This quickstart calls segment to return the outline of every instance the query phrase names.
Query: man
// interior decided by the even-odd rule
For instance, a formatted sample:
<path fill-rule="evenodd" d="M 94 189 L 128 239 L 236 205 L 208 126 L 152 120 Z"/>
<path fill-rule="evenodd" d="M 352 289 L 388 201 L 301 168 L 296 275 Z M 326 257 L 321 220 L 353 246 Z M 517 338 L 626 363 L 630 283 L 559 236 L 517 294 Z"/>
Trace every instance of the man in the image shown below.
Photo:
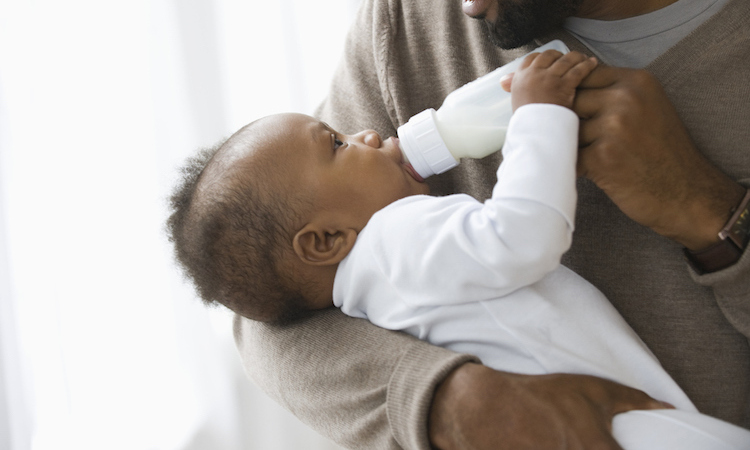
<path fill-rule="evenodd" d="M 602 290 L 702 412 L 750 428 L 750 258 L 744 238 L 735 243 L 717 235 L 726 226 L 742 227 L 739 207 L 750 183 L 750 110 L 747 106 L 750 74 L 750 5 L 744 0 L 481 0 L 463 3 L 463 9 L 474 21 L 461 14 L 459 2 L 365 0 L 330 94 L 318 115 L 344 132 L 372 125 L 383 135 L 393 135 L 397 126 L 426 107 L 437 107 L 450 91 L 553 38 L 562 38 L 570 48 L 598 56 L 602 62 L 613 66 L 646 67 L 647 71 L 601 67 L 587 79 L 574 108 L 581 118 L 579 166 L 579 208 L 573 246 L 563 262 Z M 454 354 L 330 311 L 289 327 L 272 327 L 237 318 L 235 325 L 236 340 L 249 375 L 274 398 L 320 432 L 349 447 L 378 448 L 618 448 L 607 431 L 612 415 L 627 409 L 657 407 L 646 395 L 602 380 L 573 375 L 527 376 L 490 371 L 468 355 Z M 430 182 L 433 193 L 467 192 L 478 198 L 488 198 L 498 160 L 498 156 L 467 162 Z M 494 44 L 521 48 L 507 52 Z"/>

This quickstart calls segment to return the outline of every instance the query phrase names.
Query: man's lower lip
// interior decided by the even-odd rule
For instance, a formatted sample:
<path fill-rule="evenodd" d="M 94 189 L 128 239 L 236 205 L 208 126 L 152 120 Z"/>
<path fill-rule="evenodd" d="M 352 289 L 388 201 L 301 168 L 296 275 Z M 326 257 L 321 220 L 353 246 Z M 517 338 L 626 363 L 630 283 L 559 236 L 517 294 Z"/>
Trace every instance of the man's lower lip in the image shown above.
<path fill-rule="evenodd" d="M 484 0 L 463 0 L 462 5 L 462 9 L 464 13 L 468 16 L 474 18 L 482 18 L 486 13 L 487 2 Z"/>

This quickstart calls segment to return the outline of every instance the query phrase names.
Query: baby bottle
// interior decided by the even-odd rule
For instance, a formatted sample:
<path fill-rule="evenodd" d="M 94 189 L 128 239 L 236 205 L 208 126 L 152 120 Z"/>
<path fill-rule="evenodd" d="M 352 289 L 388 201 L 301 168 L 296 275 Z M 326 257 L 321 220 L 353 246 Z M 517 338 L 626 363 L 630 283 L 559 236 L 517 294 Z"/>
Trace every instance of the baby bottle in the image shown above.
<path fill-rule="evenodd" d="M 507 128 L 512 114 L 511 95 L 500 87 L 500 80 L 504 75 L 514 72 L 522 62 L 525 55 L 451 92 L 437 111 L 431 108 L 417 114 L 397 130 L 402 152 L 405 158 L 422 178 L 442 173 L 458 165 L 460 158 L 482 158 L 501 149 L 504 142 Z M 570 51 L 561 40 L 554 40 L 532 52 L 543 52 L 549 49 L 555 49 L 565 54 Z"/>

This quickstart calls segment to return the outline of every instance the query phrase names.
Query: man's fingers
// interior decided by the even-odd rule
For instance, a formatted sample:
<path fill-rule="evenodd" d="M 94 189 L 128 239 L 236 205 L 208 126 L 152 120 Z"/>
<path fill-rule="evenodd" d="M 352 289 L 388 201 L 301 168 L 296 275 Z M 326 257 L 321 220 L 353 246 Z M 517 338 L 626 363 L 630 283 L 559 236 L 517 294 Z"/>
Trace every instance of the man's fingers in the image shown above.
<path fill-rule="evenodd" d="M 581 435 L 592 437 L 586 442 L 586 448 L 591 448 L 613 450 L 623 450 L 622 448 L 612 435 L 611 426 L 611 419 L 607 422 L 609 426 L 606 428 L 601 427 L 601 422 L 586 422 L 589 427 L 583 427 L 577 431 Z"/>
<path fill-rule="evenodd" d="M 614 170 L 625 170 L 621 165 L 622 161 L 616 149 L 611 147 L 611 141 L 602 138 L 602 131 L 600 127 L 604 126 L 604 119 L 599 118 L 581 120 L 579 131 L 579 147 L 577 163 L 577 177 L 585 177 L 595 181 L 596 175 L 603 171 Z"/>
<path fill-rule="evenodd" d="M 610 86 L 617 82 L 620 77 L 621 71 L 629 69 L 617 68 L 603 65 L 599 65 L 592 73 L 581 82 L 580 88 L 585 89 L 598 89 Z"/>
<path fill-rule="evenodd" d="M 613 402 L 612 415 L 636 409 L 641 410 L 670 409 L 675 409 L 671 404 L 654 399 L 644 392 L 643 391 L 627 388 L 623 386 L 622 392 L 618 394 L 618 401 Z"/>
<path fill-rule="evenodd" d="M 551 73 L 556 74 L 554 75 L 562 76 L 579 64 L 587 59 L 586 56 L 578 52 L 573 51 L 560 57 L 551 64 L 550 69 Z"/>
<path fill-rule="evenodd" d="M 616 89 L 615 85 L 619 82 L 632 71 L 628 69 L 614 68 L 598 64 L 591 72 L 580 81 L 572 109 L 580 117 L 584 119 L 595 117 L 602 108 L 607 108 L 618 107 L 618 104 L 632 100 L 632 98 L 624 95 L 624 91 Z"/>
<path fill-rule="evenodd" d="M 580 87 L 588 78 L 599 70 L 602 66 L 596 66 L 588 77 L 585 77 L 577 90 L 575 98 L 573 102 L 572 109 L 581 119 L 595 119 L 603 108 L 612 106 L 604 99 L 611 97 L 607 89 L 583 89 Z"/>
<path fill-rule="evenodd" d="M 584 58 L 568 69 L 562 76 L 563 80 L 572 84 L 579 85 L 581 81 L 595 69 L 598 63 L 597 59 L 593 57 L 588 58 Z"/>
<path fill-rule="evenodd" d="M 574 110 L 582 119 L 580 122 L 578 139 L 579 141 L 579 148 L 583 148 L 590 145 L 600 136 L 602 132 L 599 128 L 603 125 L 604 120 L 600 117 L 587 117 L 575 108 L 578 105 L 574 105 Z"/>
<path fill-rule="evenodd" d="M 576 176 L 579 177 L 589 178 L 588 161 L 587 155 L 590 148 L 589 145 L 583 145 L 579 147 L 579 151 L 576 166 Z"/>
<path fill-rule="evenodd" d="M 540 68 L 548 68 L 554 65 L 563 55 L 562 53 L 556 50 L 546 50 L 533 60 L 531 64 L 532 66 Z"/>

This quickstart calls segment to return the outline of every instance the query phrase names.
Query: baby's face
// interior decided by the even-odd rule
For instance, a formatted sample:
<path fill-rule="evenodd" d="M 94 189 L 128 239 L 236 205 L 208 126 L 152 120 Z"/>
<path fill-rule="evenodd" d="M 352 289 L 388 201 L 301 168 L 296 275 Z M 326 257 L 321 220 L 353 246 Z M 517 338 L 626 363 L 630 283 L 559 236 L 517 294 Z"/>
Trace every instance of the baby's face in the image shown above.
<path fill-rule="evenodd" d="M 429 193 L 429 188 L 404 161 L 396 138 L 390 138 L 384 141 L 375 131 L 369 130 L 352 135 L 341 134 L 314 118 L 299 114 L 282 114 L 264 119 L 262 124 L 270 145 L 263 146 L 273 153 L 274 158 L 283 165 L 284 181 L 290 187 L 312 195 L 316 211 L 326 211 L 340 218 L 341 225 L 361 229 L 375 212 L 395 201 L 408 196 Z"/>

